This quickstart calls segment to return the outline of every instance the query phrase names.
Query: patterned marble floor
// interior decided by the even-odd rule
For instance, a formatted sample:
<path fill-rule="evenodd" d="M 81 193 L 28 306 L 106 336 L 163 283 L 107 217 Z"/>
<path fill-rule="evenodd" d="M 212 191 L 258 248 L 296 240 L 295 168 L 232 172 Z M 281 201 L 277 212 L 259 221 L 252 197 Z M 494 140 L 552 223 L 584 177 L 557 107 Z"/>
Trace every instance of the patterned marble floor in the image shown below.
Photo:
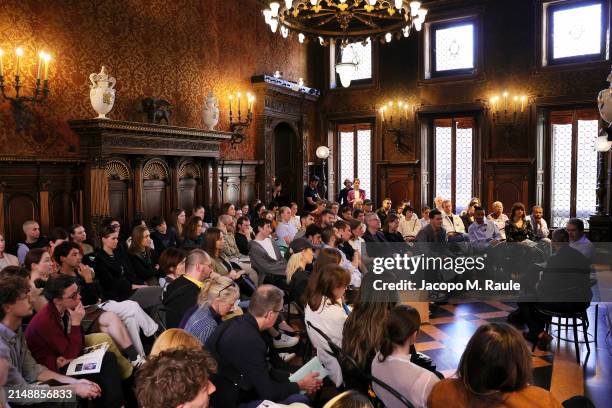
<path fill-rule="evenodd" d="M 585 345 L 581 346 L 581 367 L 576 363 L 573 343 L 561 341 L 558 347 L 556 338 L 551 345 L 551 350 L 547 352 L 536 350 L 532 355 L 534 371 L 534 384 L 550 390 L 558 400 L 562 401 L 574 395 L 585 395 L 592 399 L 597 407 L 612 407 L 612 357 L 610 346 L 606 344 L 606 334 L 609 329 L 605 317 L 607 308 L 607 304 L 600 304 L 598 324 L 598 345 L 591 344 L 591 352 L 588 356 Z M 505 322 L 507 314 L 514 309 L 514 305 L 497 302 L 475 302 L 477 303 L 451 304 L 432 307 L 429 324 L 424 324 L 418 337 L 416 346 L 418 350 L 427 354 L 436 362 L 438 368 L 447 378 L 454 375 L 462 353 L 469 339 L 479 326 L 488 322 Z M 589 309 L 590 321 L 594 322 L 595 305 Z M 595 325 L 591 324 L 589 331 L 593 335 Z"/>

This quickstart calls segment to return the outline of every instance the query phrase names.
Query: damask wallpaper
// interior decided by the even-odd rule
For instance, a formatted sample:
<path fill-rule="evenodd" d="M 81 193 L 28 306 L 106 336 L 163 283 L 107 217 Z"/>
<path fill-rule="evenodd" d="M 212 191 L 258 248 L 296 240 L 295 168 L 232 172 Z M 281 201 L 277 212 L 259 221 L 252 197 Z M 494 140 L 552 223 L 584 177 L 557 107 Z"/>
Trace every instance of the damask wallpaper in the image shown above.
<path fill-rule="evenodd" d="M 5 51 L 4 62 L 8 93 L 12 94 L 15 69 L 14 49 L 19 46 L 26 52 L 22 62 L 22 93 L 31 94 L 36 73 L 37 55 L 40 50 L 48 51 L 53 57 L 50 67 L 50 95 L 47 103 L 36 109 L 33 115 L 33 126 L 27 131 L 16 133 L 9 102 L 0 103 L 0 156 L 61 157 L 74 157 L 79 155 L 79 140 L 66 124 L 68 120 L 96 117 L 89 101 L 89 74 L 100 70 L 101 65 L 105 65 L 109 73 L 117 79 L 115 106 L 108 116 L 113 119 L 145 121 L 139 103 L 145 95 L 168 99 L 174 107 L 171 125 L 203 128 L 202 111 L 204 96 L 211 91 L 220 99 L 221 119 L 217 129 L 228 130 L 228 94 L 249 91 L 251 76 L 281 70 L 287 79 L 308 78 L 306 49 L 297 42 L 282 39 L 278 34 L 273 35 L 265 24 L 257 0 L 45 0 L 2 0 L 0 4 L 0 48 Z M 247 141 L 235 147 L 223 146 L 221 156 L 226 159 L 255 159 L 254 131 L 252 127 Z"/>

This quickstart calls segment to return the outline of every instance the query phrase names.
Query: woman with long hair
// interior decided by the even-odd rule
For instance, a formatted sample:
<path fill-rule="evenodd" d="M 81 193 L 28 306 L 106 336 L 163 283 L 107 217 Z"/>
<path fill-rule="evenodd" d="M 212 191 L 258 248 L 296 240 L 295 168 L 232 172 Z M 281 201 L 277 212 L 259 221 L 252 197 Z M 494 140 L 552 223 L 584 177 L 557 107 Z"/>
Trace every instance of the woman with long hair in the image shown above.
<path fill-rule="evenodd" d="M 93 247 L 85 242 L 87 235 L 85 229 L 82 225 L 78 224 L 74 224 L 69 227 L 68 232 L 70 241 L 77 243 L 79 245 L 81 254 L 85 255 L 93 253 Z"/>
<path fill-rule="evenodd" d="M 338 265 L 328 265 L 319 271 L 316 283 L 306 300 L 305 314 L 306 328 L 312 344 L 316 349 L 318 358 L 329 373 L 331 379 L 338 388 L 343 382 L 341 369 L 338 361 L 329 354 L 329 347 L 326 340 L 316 331 L 311 326 L 311 325 L 325 333 L 339 347 L 343 341 L 343 329 L 348 315 L 348 311 L 343 302 L 344 293 L 351 280 L 350 273 Z"/>
<path fill-rule="evenodd" d="M 6 242 L 3 234 L 0 232 L 0 272 L 4 267 L 11 266 L 19 266 L 19 262 L 16 256 L 9 254 L 5 252 L 6 246 Z"/>
<path fill-rule="evenodd" d="M 236 271 L 230 261 L 225 258 L 222 253 L 225 244 L 221 230 L 215 227 L 207 228 L 204 234 L 204 240 L 202 248 L 211 257 L 213 271 L 222 276 L 227 276 L 234 280 L 238 279 L 242 273 L 242 271 Z"/>
<path fill-rule="evenodd" d="M 434 373 L 411 362 L 411 347 L 415 343 L 421 322 L 418 311 L 409 305 L 396 305 L 389 313 L 385 326 L 381 346 L 372 363 L 371 369 L 372 375 L 386 383 L 396 390 L 410 401 L 416 408 L 426 408 L 427 400 L 432 388 L 439 380 Z M 377 384 L 373 383 L 373 389 L 386 406 L 392 408 L 404 406 L 401 402 Z M 408 377 L 411 381 L 405 381 Z"/>
<path fill-rule="evenodd" d="M 474 221 L 474 208 L 482 205 L 478 197 L 473 197 L 470 201 L 467 208 L 461 212 L 460 217 L 464 224 L 466 232 L 469 227 Z"/>
<path fill-rule="evenodd" d="M 159 280 L 161 288 L 165 288 L 170 283 L 179 277 L 185 274 L 185 263 L 187 254 L 183 250 L 175 248 L 168 248 L 161 253 L 159 260 L 159 272 L 161 276 Z"/>
<path fill-rule="evenodd" d="M 154 267 L 153 252 L 151 248 L 151 242 L 150 233 L 146 225 L 138 225 L 133 228 L 131 236 L 131 244 L 128 249 L 128 258 L 132 267 L 125 270 L 127 278 L 135 285 L 146 285 L 153 286 L 158 284 L 156 277 L 157 273 Z"/>
<path fill-rule="evenodd" d="M 399 216 L 394 213 L 389 213 L 386 218 L 382 229 L 385 237 L 388 243 L 389 242 L 404 243 L 405 241 L 402 235 L 398 230 L 400 222 Z"/>
<path fill-rule="evenodd" d="M 42 292 L 52 272 L 52 263 L 50 254 L 48 248 L 34 248 L 27 253 L 24 262 L 24 267 L 29 272 L 30 290 L 34 310 L 38 311 L 48 303 Z"/>
<path fill-rule="evenodd" d="M 182 248 L 189 249 L 200 248 L 204 242 L 204 223 L 201 217 L 196 216 L 192 216 L 186 223 L 183 232 L 183 237 Z"/>
<path fill-rule="evenodd" d="M 172 211 L 168 220 L 167 223 L 168 234 L 172 233 L 176 238 L 176 242 L 179 247 L 182 242 L 183 236 L 184 225 L 186 221 L 186 213 L 184 209 L 179 208 L 172 210 Z"/>
<path fill-rule="evenodd" d="M 458 378 L 447 378 L 435 384 L 428 398 L 428 408 L 464 407 L 474 408 L 495 407 L 520 407 L 561 408 L 562 406 L 549 391 L 530 384 L 532 379 L 532 357 L 525 341 L 520 333 L 509 325 L 502 323 L 490 323 L 479 327 L 469 341 L 461 357 L 457 371 Z"/>
<path fill-rule="evenodd" d="M 510 218 L 506 222 L 505 230 L 507 242 L 515 242 L 534 241 L 534 236 L 532 227 L 529 221 L 526 217 L 526 213 L 524 204 L 517 202 L 512 205 Z"/>
<path fill-rule="evenodd" d="M 368 388 L 368 380 L 360 373 L 369 373 L 371 369 L 371 364 L 380 347 L 384 334 L 384 325 L 391 309 L 396 306 L 399 300 L 396 292 L 386 291 L 374 291 L 373 286 L 373 280 L 386 276 L 369 273 L 364 276 L 364 280 L 359 290 L 356 302 L 345 324 L 342 346 L 343 351 L 354 359 L 359 367 L 349 367 L 344 379 L 346 387 L 366 393 Z"/>
<path fill-rule="evenodd" d="M 353 249 L 361 254 L 362 246 L 365 242 L 363 238 L 365 231 L 365 226 L 360 220 L 354 219 L 350 219 L 348 222 L 351 229 L 351 238 L 349 242 Z"/>
<path fill-rule="evenodd" d="M 291 247 L 293 254 L 289 259 L 287 266 L 287 281 L 289 285 L 289 294 L 291 299 L 303 307 L 305 302 L 303 296 L 308 284 L 311 275 L 307 267 L 313 262 L 314 256 L 314 246 L 306 238 L 298 238 L 292 242 Z"/>
<path fill-rule="evenodd" d="M 184 326 L 184 330 L 196 336 L 200 341 L 204 345 L 210 336 L 222 321 L 223 317 L 234 311 L 240 296 L 239 288 L 231 279 L 222 276 L 218 276 L 207 282 L 198 297 L 198 308 L 191 315 Z"/>

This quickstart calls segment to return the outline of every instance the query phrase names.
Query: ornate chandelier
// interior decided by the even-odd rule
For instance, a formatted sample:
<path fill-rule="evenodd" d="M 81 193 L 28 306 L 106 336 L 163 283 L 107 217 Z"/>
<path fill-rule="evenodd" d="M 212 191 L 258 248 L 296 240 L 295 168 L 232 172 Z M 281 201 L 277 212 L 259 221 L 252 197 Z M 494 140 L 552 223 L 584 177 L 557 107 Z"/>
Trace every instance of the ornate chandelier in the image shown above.
<path fill-rule="evenodd" d="M 345 46 L 350 43 L 367 41 L 368 39 L 389 42 L 394 38 L 408 37 L 413 27 L 420 32 L 428 10 L 421 8 L 421 2 L 404 0 L 289 0 L 279 1 L 273 0 L 263 12 L 265 20 L 274 34 L 278 31 L 285 39 L 292 33 L 296 34 L 299 42 L 302 43 L 310 39 L 318 41 L 321 45 L 326 46 L 336 40 L 340 40 L 340 45 Z"/>

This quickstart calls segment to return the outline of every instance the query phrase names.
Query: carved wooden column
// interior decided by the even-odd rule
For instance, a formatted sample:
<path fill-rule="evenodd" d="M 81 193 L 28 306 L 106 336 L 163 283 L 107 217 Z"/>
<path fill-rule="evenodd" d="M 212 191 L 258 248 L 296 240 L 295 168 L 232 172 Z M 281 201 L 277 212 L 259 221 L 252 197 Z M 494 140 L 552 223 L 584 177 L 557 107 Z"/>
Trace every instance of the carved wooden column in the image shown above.
<path fill-rule="evenodd" d="M 144 211 L 143 202 L 143 194 L 144 180 L 143 169 L 146 159 L 142 157 L 135 158 L 134 177 L 134 202 L 135 218 L 139 218 L 143 216 Z"/>
<path fill-rule="evenodd" d="M 212 176 L 211 195 L 210 206 L 213 219 L 216 215 L 216 210 L 219 206 L 219 187 L 220 189 L 219 180 L 219 161 L 215 159 L 211 160 L 212 170 Z"/>
<path fill-rule="evenodd" d="M 5 209 L 4 208 L 4 194 L 7 184 L 6 182 L 0 182 L 0 227 L 2 230 L 4 234 L 6 234 L 4 214 Z M 7 239 L 6 235 L 4 235 L 5 240 Z"/>
<path fill-rule="evenodd" d="M 168 212 L 175 208 L 179 208 L 179 193 L 180 195 L 179 186 L 179 173 L 181 162 L 181 158 L 174 158 L 170 161 L 169 166 L 171 173 L 169 183 L 171 187 L 171 204 L 170 208 Z"/>
<path fill-rule="evenodd" d="M 606 198 L 612 182 L 610 176 L 606 170 L 606 156 L 610 156 L 610 152 L 598 152 L 598 160 L 597 181 L 596 194 L 597 198 L 596 207 L 596 213 L 590 216 L 589 221 L 589 237 L 591 241 L 600 242 L 612 242 L 612 217 L 609 215 L 606 203 Z"/>
<path fill-rule="evenodd" d="M 107 160 L 102 158 L 95 158 L 86 165 L 85 175 L 84 208 L 84 217 L 86 229 L 95 242 L 99 221 L 103 217 L 108 216 L 110 212 L 109 194 L 108 177 L 106 171 L 106 166 Z"/>

